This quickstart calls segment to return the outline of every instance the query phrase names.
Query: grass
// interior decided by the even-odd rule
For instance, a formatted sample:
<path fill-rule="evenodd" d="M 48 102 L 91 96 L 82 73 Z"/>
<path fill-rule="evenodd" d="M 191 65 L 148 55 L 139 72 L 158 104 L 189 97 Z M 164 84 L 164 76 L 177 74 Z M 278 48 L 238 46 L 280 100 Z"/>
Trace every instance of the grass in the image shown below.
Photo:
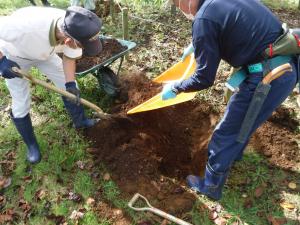
<path fill-rule="evenodd" d="M 299 7 L 300 3 L 298 0 L 280 0 L 276 1 L 266 0 L 262 0 L 262 2 L 268 5 L 273 7 L 274 8 L 278 8 L 280 9 L 284 8 L 295 9 L 298 7 Z"/>
<path fill-rule="evenodd" d="M 5 192 L 7 203 L 4 209 L 14 208 L 18 214 L 15 224 L 24 224 L 24 220 L 31 224 L 53 224 L 62 216 L 70 224 L 75 224 L 69 217 L 74 210 L 85 210 L 83 218 L 79 220 L 79 224 L 99 224 L 104 225 L 113 224 L 109 218 L 101 218 L 93 208 L 88 206 L 85 202 L 89 197 L 99 197 L 113 206 L 124 210 L 132 219 L 133 223 L 137 223 L 145 214 L 136 213 L 128 208 L 126 200 L 122 199 L 120 191 L 115 183 L 111 180 L 106 181 L 102 180 L 95 182 L 88 170 L 81 170 L 76 164 L 79 160 L 90 164 L 91 160 L 84 150 L 91 144 L 72 128 L 70 119 L 65 112 L 61 99 L 57 94 L 46 92 L 43 87 L 35 86 L 32 90 L 34 100 L 31 111 L 34 119 L 35 132 L 42 151 L 43 158 L 42 162 L 30 169 L 25 161 L 26 155 L 26 149 L 16 130 L 10 121 L 8 113 L 3 111 L 10 103 L 9 94 L 4 82 L 0 80 L 0 159 L 6 159 L 8 153 L 12 153 L 15 158 L 12 170 L 2 167 L 3 174 L 8 170 L 12 176 L 12 185 Z M 224 192 L 224 197 L 220 203 L 223 208 L 222 215 L 229 215 L 228 224 L 232 224 L 236 221 L 243 221 L 244 224 L 263 225 L 269 223 L 266 219 L 268 215 L 286 218 L 289 225 L 297 224 L 293 210 L 289 210 L 281 207 L 280 203 L 284 201 L 294 204 L 296 208 L 300 208 L 300 196 L 298 192 L 289 189 L 286 184 L 282 184 L 283 180 L 294 181 L 299 187 L 300 173 L 292 173 L 270 166 L 264 158 L 250 149 L 246 154 L 243 160 L 234 166 Z M 99 91 L 97 84 L 92 76 L 87 76 L 79 80 L 83 97 L 95 102 L 107 111 L 112 100 Z M 200 196 L 190 213 L 194 224 L 208 225 L 212 224 L 207 210 L 204 205 L 212 206 L 216 204 L 205 197 Z M 19 0 L 13 1 L 0 0 L 0 14 L 4 15 L 22 6 L 29 5 L 28 2 Z M 156 40 L 161 40 L 165 37 L 158 32 L 162 29 L 158 26 L 152 29 L 149 24 L 140 24 L 140 21 L 133 21 L 130 25 L 131 30 L 139 28 L 146 33 L 157 32 Z M 117 37 L 122 36 L 120 23 L 114 26 L 108 18 L 104 26 L 107 33 Z M 159 60 L 153 61 L 153 65 L 149 66 L 151 73 L 156 74 L 161 70 L 163 61 Z M 20 200 L 24 201 L 32 207 L 30 216 L 23 212 L 19 206 Z M 68 198 L 69 191 L 82 195 L 83 201 L 76 203 Z M 63 8 L 69 4 L 67 0 L 49 0 L 55 5 Z M 141 60 L 145 57 L 151 56 L 151 49 L 146 49 L 144 54 L 136 53 L 135 57 Z M 142 45 L 144 41 L 136 34 L 131 32 L 131 39 L 136 40 Z M 260 187 L 265 187 L 261 196 L 257 198 L 255 192 Z M 185 22 L 186 27 L 185 40 L 189 40 L 189 23 Z M 33 75 L 41 79 L 46 79 L 36 70 L 32 70 Z M 100 165 L 97 169 L 103 173 L 107 172 L 104 165 Z M 94 196 L 100 188 L 102 196 Z M 136 5 L 142 1 L 131 1 Z M 294 7 L 291 3 L 283 5 Z M 251 207 L 246 205 L 249 200 Z M 169 52 L 165 52 L 166 57 Z M 152 12 L 144 12 L 148 14 Z"/>

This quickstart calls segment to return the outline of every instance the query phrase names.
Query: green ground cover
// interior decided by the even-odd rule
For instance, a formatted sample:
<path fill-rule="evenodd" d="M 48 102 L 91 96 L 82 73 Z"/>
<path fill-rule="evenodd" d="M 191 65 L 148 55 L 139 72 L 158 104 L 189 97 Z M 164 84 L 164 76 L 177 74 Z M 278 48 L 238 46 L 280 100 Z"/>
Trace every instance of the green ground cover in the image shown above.
<path fill-rule="evenodd" d="M 36 86 L 32 88 L 33 103 L 32 112 L 36 135 L 41 147 L 43 158 L 42 162 L 31 168 L 25 161 L 25 147 L 13 125 L 9 120 L 8 111 L 10 100 L 8 91 L 3 80 L 0 80 L 0 154 L 2 173 L 12 176 L 12 185 L 1 194 L 6 198 L 6 203 L 1 209 L 2 214 L 14 211 L 13 221 L 4 222 L 14 224 L 56 224 L 60 221 L 65 221 L 69 224 L 113 224 L 112 220 L 98 215 L 94 207 L 88 202 L 89 198 L 107 202 L 112 206 L 124 210 L 134 223 L 141 217 L 127 208 L 125 200 L 119 197 L 120 193 L 117 186 L 110 180 L 101 179 L 106 172 L 105 165 L 95 165 L 91 157 L 85 151 L 91 144 L 84 139 L 82 135 L 72 128 L 71 122 L 64 110 L 60 96 L 46 91 L 41 87 Z M 251 149 L 248 149 L 243 160 L 235 165 L 232 171 L 230 179 L 225 189 L 224 197 L 220 203 L 222 207 L 222 216 L 226 218 L 227 224 L 268 224 L 267 218 L 285 218 L 285 224 L 294 225 L 299 224 L 300 197 L 298 191 L 291 190 L 286 184 L 282 185 L 283 180 L 294 182 L 300 187 L 300 172 L 289 172 L 270 166 L 264 158 Z M 105 109 L 109 108 L 111 99 L 99 90 L 94 78 L 88 76 L 79 80 L 83 97 L 94 102 Z M 130 39 L 135 40 L 141 44 L 140 50 L 146 45 L 143 41 L 143 35 L 133 32 L 137 27 L 141 29 L 140 33 L 151 35 L 159 42 L 164 36 L 160 24 L 154 26 L 132 19 L 130 26 Z M 206 209 L 202 209 L 202 205 L 214 206 L 216 203 L 200 196 L 191 213 L 194 224 L 213 224 Z M 172 59 L 167 62 L 164 61 L 164 54 L 168 54 L 171 50 L 160 48 L 162 56 L 154 62 L 148 72 L 152 76 L 165 69 L 173 63 Z M 121 19 L 119 14 L 115 25 L 109 18 L 104 19 L 104 32 L 115 37 L 121 37 Z M 26 0 L 8 1 L 0 0 L 0 14 L 4 15 L 16 9 L 29 4 Z M 156 19 L 158 6 L 162 1 L 155 1 L 156 6 L 148 7 L 147 12 L 135 11 L 131 9 L 137 16 Z M 184 40 L 178 48 L 184 47 L 190 40 L 190 24 L 180 18 L 171 20 L 175 23 L 182 23 L 186 30 L 182 35 Z M 143 63 L 143 58 L 157 53 L 157 43 L 150 43 L 145 54 L 139 54 L 138 50 L 131 54 L 131 58 L 137 57 Z M 52 0 L 53 5 L 63 8 L 69 4 L 67 0 Z M 85 213 L 79 220 L 69 218 L 74 210 Z M 134 6 L 142 2 L 137 0 L 123 1 Z M 100 179 L 92 177 L 95 167 L 100 173 Z M 37 71 L 33 69 L 32 74 L 41 79 L 46 79 Z M 123 70 L 138 68 L 125 63 Z M 161 13 L 171 17 L 168 11 L 162 10 Z M 288 3 L 288 7 L 293 7 L 296 3 Z M 177 52 L 174 57 L 179 57 L 181 53 Z M 78 195 L 78 202 L 72 193 Z M 281 203 L 290 203 L 289 207 Z M 136 10 L 142 10 L 139 6 Z M 92 111 L 87 111 L 91 115 Z M 93 165 L 91 169 L 88 165 Z"/>

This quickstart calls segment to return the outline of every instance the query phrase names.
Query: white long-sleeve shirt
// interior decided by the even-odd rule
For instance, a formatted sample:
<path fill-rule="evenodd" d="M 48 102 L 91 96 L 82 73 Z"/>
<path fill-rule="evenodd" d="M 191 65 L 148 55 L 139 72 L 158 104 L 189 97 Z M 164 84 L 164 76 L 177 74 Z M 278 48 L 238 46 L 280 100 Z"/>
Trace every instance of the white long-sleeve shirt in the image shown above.
<path fill-rule="evenodd" d="M 82 54 L 82 49 L 73 49 L 65 45 L 58 44 L 55 35 L 55 27 L 59 19 L 63 19 L 65 14 L 65 10 L 47 7 L 25 7 L 17 10 L 9 16 L 1 17 L 0 20 L 0 51 L 5 55 L 8 53 L 13 56 L 33 60 L 47 60 L 52 55 L 60 52 L 70 58 L 80 58 Z"/>

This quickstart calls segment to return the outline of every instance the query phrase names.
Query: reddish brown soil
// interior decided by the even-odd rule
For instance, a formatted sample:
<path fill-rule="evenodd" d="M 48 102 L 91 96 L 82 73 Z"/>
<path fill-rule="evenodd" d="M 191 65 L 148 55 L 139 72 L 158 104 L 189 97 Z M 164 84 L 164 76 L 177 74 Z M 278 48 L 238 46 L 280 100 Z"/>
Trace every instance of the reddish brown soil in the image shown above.
<path fill-rule="evenodd" d="M 99 64 L 123 51 L 127 48 L 126 47 L 121 45 L 116 39 L 105 39 L 103 40 L 102 41 L 102 46 L 103 48 L 101 52 L 97 55 L 93 57 L 83 57 L 80 59 L 76 61 L 76 71 L 77 73 L 85 71 Z"/>
<path fill-rule="evenodd" d="M 300 161 L 299 146 L 296 140 L 300 138 L 299 135 L 297 136 L 292 132 L 290 127 L 285 127 L 280 124 L 276 124 L 276 119 L 275 123 L 268 121 L 260 128 L 258 129 L 253 138 L 252 146 L 257 150 L 267 157 L 270 163 L 275 166 L 284 169 L 288 169 L 295 170 L 300 168 Z M 272 118 L 277 116 L 277 112 Z"/>
<path fill-rule="evenodd" d="M 161 109 L 132 115 L 128 120 L 110 120 L 102 121 L 95 127 L 87 131 L 87 135 L 93 140 L 98 151 L 95 156 L 99 162 L 104 162 L 111 172 L 113 180 L 117 183 L 125 198 L 131 198 L 136 191 L 145 195 L 153 205 L 166 211 L 182 217 L 191 209 L 194 201 L 193 196 L 185 191 L 180 185 L 185 184 L 184 179 L 189 174 L 202 174 L 206 161 L 207 147 L 210 137 L 220 115 L 214 113 L 213 107 L 205 102 L 192 101 Z M 284 110 L 280 110 L 273 117 L 273 122 L 268 122 L 259 129 L 254 138 L 255 146 L 258 150 L 269 157 L 272 164 L 278 167 L 288 169 L 300 163 L 297 143 L 293 140 L 294 134 L 289 129 L 284 128 L 288 123 L 278 125 L 275 118 L 280 118 Z M 128 91 L 130 102 L 115 107 L 113 112 L 121 114 L 159 92 L 161 89 L 160 85 L 154 84 L 141 74 L 134 74 L 127 76 L 121 82 Z"/>
<path fill-rule="evenodd" d="M 177 178 L 182 181 L 182 179 L 191 173 L 198 174 L 204 169 L 206 158 L 206 147 L 216 121 L 217 116 L 212 113 L 212 108 L 206 103 L 200 104 L 197 102 L 189 102 L 176 106 L 148 112 L 137 114 L 130 116 L 130 120 L 111 120 L 103 121 L 94 128 L 89 130 L 87 134 L 94 142 L 99 150 L 97 157 L 100 161 L 105 162 L 112 174 L 113 179 L 119 186 L 125 197 L 131 198 L 134 193 L 138 192 L 146 196 L 154 206 L 161 208 L 171 213 L 180 214 L 184 213 L 190 210 L 193 205 L 194 199 L 191 194 L 185 192 L 178 184 L 174 184 L 171 179 L 165 177 Z M 154 84 L 141 75 L 132 75 L 129 79 L 123 82 L 131 87 L 129 94 L 130 103 L 118 107 L 121 113 L 126 110 L 142 102 L 147 98 L 154 95 L 161 88 Z M 155 89 L 149 89 L 152 85 Z"/>

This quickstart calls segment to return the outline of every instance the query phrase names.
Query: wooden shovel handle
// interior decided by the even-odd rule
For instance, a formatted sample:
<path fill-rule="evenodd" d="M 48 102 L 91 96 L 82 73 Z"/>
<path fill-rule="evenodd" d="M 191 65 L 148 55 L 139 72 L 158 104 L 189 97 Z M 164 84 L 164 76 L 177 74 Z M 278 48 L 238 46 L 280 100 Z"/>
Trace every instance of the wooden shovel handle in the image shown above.
<path fill-rule="evenodd" d="M 44 81 L 37 79 L 33 77 L 29 74 L 25 73 L 21 70 L 16 67 L 13 67 L 12 70 L 20 75 L 21 78 L 31 81 L 32 83 L 40 85 L 44 87 L 49 90 L 51 90 L 68 98 L 76 100 L 74 99 L 78 98 L 74 95 L 62 89 L 56 87 Z M 101 108 L 100 108 L 96 105 L 82 98 L 80 98 L 80 103 L 92 109 L 97 112 L 97 113 L 101 119 L 107 119 L 111 116 L 110 115 L 103 112 Z"/>
<path fill-rule="evenodd" d="M 262 83 L 265 84 L 269 84 L 274 80 L 278 78 L 284 74 L 284 73 L 288 72 L 292 72 L 292 65 L 291 67 L 290 63 L 287 63 L 277 67 L 270 72 L 263 78 Z"/>

